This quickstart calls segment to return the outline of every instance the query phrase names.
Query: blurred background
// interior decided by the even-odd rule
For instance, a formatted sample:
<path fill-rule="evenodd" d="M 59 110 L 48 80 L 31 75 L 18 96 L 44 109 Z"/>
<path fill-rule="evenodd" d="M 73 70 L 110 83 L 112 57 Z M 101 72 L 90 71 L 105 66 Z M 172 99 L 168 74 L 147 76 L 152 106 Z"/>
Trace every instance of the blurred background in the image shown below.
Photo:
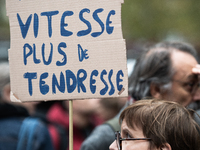
<path fill-rule="evenodd" d="M 193 45 L 197 50 L 200 55 L 200 45 L 199 41 L 200 37 L 200 0 L 164 0 L 160 1 L 156 0 L 124 0 L 124 4 L 122 4 L 122 26 L 123 36 L 126 41 L 127 54 L 127 58 L 128 76 L 130 76 L 134 68 L 135 59 L 139 57 L 143 46 L 147 46 L 161 41 L 170 41 L 174 40 L 187 42 Z M 86 135 L 86 131 L 82 129 L 87 129 L 87 136 L 88 134 L 88 128 L 92 129 L 90 125 L 95 125 L 93 120 L 93 124 L 91 124 L 91 116 L 95 110 L 97 114 L 97 119 L 95 126 L 114 117 L 124 105 L 128 99 L 100 99 L 102 100 L 90 101 L 84 102 L 84 106 L 91 106 L 86 108 L 88 109 L 83 111 L 83 105 L 81 101 L 76 101 L 73 106 L 74 106 L 74 116 L 75 120 L 74 124 L 83 131 L 78 133 Z M 0 61 L 8 61 L 8 50 L 10 46 L 10 40 L 9 21 L 6 15 L 6 5 L 5 7 L 6 0 L 0 0 Z M 57 110 L 57 103 L 46 102 L 38 104 L 38 108 L 32 105 L 34 110 L 27 107 L 32 115 L 36 108 L 38 113 L 39 111 L 47 113 L 47 109 L 53 112 L 56 107 Z M 68 108 L 68 102 L 60 104 L 64 105 L 62 109 L 65 109 L 61 112 L 67 112 L 68 110 L 63 108 Z M 57 119 L 57 115 L 53 116 Z"/>
<path fill-rule="evenodd" d="M 147 44 L 151 44 L 159 41 L 166 40 L 174 40 L 185 41 L 190 43 L 195 46 L 195 48 L 200 52 L 200 46 L 199 42 L 200 36 L 200 1 L 196 0 L 165 0 L 161 1 L 153 0 L 148 1 L 146 0 L 124 0 L 124 4 L 122 4 L 122 27 L 124 39 L 126 39 L 127 49 L 128 51 L 131 50 L 134 52 L 134 56 L 127 56 L 130 57 L 136 57 L 141 45 Z M 6 13 L 5 0 L 0 0 L 0 59 L 6 59 L 7 54 L 7 50 L 9 47 L 9 41 L 10 37 L 8 17 L 7 18 Z"/>
<path fill-rule="evenodd" d="M 183 0 L 165 0 L 161 1 L 153 0 L 149 1 L 143 0 L 138 1 L 136 0 L 125 0 L 125 2 L 122 6 L 122 26 L 124 38 L 126 39 L 127 45 L 127 50 L 132 49 L 137 46 L 141 44 L 149 44 L 165 40 L 169 41 L 174 40 L 183 41 L 188 42 L 195 46 L 199 53 L 200 46 L 199 42 L 200 36 L 200 1 L 196 0 L 189 0 L 191 1 Z"/>
<path fill-rule="evenodd" d="M 0 0 L 0 61 L 4 60 L 2 61 L 9 59 L 7 58 L 8 56 L 8 50 L 10 46 L 9 40 L 10 40 L 9 22 L 8 17 L 6 15 L 6 11 L 5 0 Z"/>

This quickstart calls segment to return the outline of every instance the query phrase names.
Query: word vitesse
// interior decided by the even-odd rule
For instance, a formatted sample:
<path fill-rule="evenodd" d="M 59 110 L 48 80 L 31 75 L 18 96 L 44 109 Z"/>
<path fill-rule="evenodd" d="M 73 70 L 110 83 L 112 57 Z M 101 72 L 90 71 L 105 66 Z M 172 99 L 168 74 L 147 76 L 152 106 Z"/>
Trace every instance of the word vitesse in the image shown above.
<path fill-rule="evenodd" d="M 92 38 L 93 37 L 97 37 L 101 35 L 104 31 L 106 27 L 106 31 L 108 34 L 112 34 L 114 29 L 114 27 L 109 25 L 113 22 L 110 20 L 110 16 L 115 15 L 115 10 L 112 10 L 108 13 L 105 25 L 99 17 L 98 14 L 103 12 L 104 10 L 103 8 L 99 8 L 95 10 L 92 14 L 93 19 L 98 23 L 101 28 L 101 30 L 102 31 L 90 33 L 92 32 L 92 26 L 90 22 L 91 21 L 86 20 L 83 15 L 86 14 L 90 14 L 90 9 L 86 8 L 83 8 L 79 13 L 79 18 L 87 27 L 87 29 L 78 31 L 77 34 L 78 37 L 85 36 L 91 33 Z M 39 29 L 39 17 L 37 13 L 34 13 L 34 15 L 30 14 L 26 21 L 22 20 L 19 13 L 17 13 L 17 16 L 18 22 L 20 26 L 22 37 L 25 39 L 27 35 L 32 19 L 33 17 L 33 25 L 34 37 L 37 38 Z M 66 30 L 66 28 L 68 25 L 69 24 L 65 22 L 65 18 L 74 15 L 74 12 L 72 11 L 64 11 L 62 15 L 60 21 L 60 32 L 61 36 L 67 37 L 73 35 L 73 32 L 68 30 Z M 53 16 L 58 15 L 59 13 L 59 11 L 55 10 L 57 11 L 51 11 L 43 12 L 39 15 L 41 16 L 45 16 L 47 17 L 48 25 L 48 36 L 51 37 L 52 35 L 52 24 Z"/>

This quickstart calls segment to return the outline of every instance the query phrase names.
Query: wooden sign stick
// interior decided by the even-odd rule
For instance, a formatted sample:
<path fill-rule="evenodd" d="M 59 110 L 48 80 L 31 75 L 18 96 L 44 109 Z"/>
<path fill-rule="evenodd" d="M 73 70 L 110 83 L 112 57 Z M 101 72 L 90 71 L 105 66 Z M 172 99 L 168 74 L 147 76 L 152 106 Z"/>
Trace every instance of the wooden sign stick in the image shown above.
<path fill-rule="evenodd" d="M 73 150 L 73 100 L 69 100 L 69 150 Z"/>

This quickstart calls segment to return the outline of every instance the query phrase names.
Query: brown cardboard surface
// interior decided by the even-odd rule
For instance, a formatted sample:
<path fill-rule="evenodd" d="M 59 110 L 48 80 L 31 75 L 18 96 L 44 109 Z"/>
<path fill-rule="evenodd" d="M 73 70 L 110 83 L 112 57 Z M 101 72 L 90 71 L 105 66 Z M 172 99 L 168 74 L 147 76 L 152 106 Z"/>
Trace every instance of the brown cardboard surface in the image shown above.
<path fill-rule="evenodd" d="M 39 101 L 81 99 L 111 97 L 124 97 L 128 96 L 128 79 L 126 61 L 126 53 L 125 40 L 123 39 L 121 27 L 121 6 L 122 0 L 97 0 L 93 1 L 89 0 L 40 0 L 6 0 L 7 14 L 9 16 L 11 39 L 11 43 L 9 51 L 9 60 L 11 77 L 11 100 L 16 102 L 21 101 Z M 64 31 L 69 30 L 73 34 L 67 37 L 60 33 L 63 24 Z M 84 30 L 90 30 L 83 36 L 79 36 L 78 33 Z M 113 30 L 110 34 L 106 27 L 113 27 Z M 74 87 L 71 89 L 66 85 L 74 83 Z M 99 36 L 94 36 L 94 32 L 99 32 Z M 92 30 L 87 29 L 89 24 Z M 52 11 L 56 14 L 49 15 Z M 106 25 L 106 20 L 111 21 Z M 28 18 L 30 18 L 30 23 L 27 22 Z M 87 54 L 82 59 L 83 54 Z M 51 23 L 47 20 L 50 19 Z"/>

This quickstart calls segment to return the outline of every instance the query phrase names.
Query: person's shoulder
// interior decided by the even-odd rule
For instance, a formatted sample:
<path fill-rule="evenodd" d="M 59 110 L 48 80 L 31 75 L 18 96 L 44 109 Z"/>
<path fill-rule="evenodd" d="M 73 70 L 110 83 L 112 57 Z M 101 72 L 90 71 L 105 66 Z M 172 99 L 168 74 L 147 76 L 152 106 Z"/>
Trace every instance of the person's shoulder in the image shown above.
<path fill-rule="evenodd" d="M 200 109 L 196 110 L 196 113 L 194 113 L 194 119 L 199 126 L 200 126 Z"/>
<path fill-rule="evenodd" d="M 33 117 L 28 117 L 24 119 L 22 124 L 21 127 L 19 134 L 19 140 L 21 139 L 22 143 L 24 142 L 23 136 L 24 138 L 26 134 L 29 142 L 30 141 L 31 142 L 26 144 L 34 146 L 31 148 L 35 149 L 52 150 L 53 150 L 52 140 L 51 139 L 48 129 L 46 125 L 41 119 Z M 21 138 L 22 137 L 22 140 Z"/>
<path fill-rule="evenodd" d="M 18 117 L 10 117 L 8 118 L 1 118 L 0 121 L 0 138 L 1 136 L 0 145 L 0 150 L 4 149 L 8 150 L 6 149 L 16 149 L 18 137 L 18 135 L 22 122 L 23 119 L 21 119 Z"/>
<path fill-rule="evenodd" d="M 108 124 L 104 123 L 104 124 L 99 125 L 96 127 L 95 128 L 93 132 L 96 131 L 94 132 L 107 131 L 112 131 L 112 129 Z"/>
<path fill-rule="evenodd" d="M 95 128 L 87 139 L 90 141 L 91 139 L 92 141 L 96 139 L 104 138 L 105 135 L 109 135 L 112 134 L 113 131 L 111 127 L 107 124 L 103 124 L 101 125 L 100 125 L 96 127 Z"/>
<path fill-rule="evenodd" d="M 23 118 L 17 117 L 9 117 L 5 118 L 1 118 L 0 121 L 0 128 L 4 130 L 0 130 L 0 136 L 4 135 L 3 136 L 7 135 L 5 136 L 15 135 L 17 137 L 18 134 L 22 123 L 23 122 Z"/>
<path fill-rule="evenodd" d="M 81 148 L 80 150 L 97 150 L 108 149 L 109 145 L 114 141 L 114 134 L 113 130 L 110 125 L 106 124 L 102 124 L 102 125 L 97 126 L 93 131 L 89 137 L 82 143 Z"/>

